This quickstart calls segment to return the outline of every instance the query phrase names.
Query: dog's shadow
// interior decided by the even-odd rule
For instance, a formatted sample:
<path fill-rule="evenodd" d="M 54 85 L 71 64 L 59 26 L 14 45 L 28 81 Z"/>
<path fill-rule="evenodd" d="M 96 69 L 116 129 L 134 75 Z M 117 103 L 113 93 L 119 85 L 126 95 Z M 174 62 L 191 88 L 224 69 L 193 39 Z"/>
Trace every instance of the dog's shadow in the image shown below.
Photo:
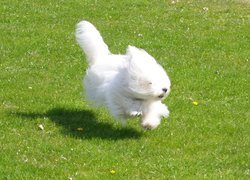
<path fill-rule="evenodd" d="M 25 118 L 35 119 L 38 118 L 47 118 L 54 122 L 57 125 L 61 127 L 63 134 L 71 136 L 75 138 L 90 139 L 95 138 L 115 140 L 122 139 L 129 139 L 127 138 L 133 139 L 140 138 L 142 133 L 132 128 L 126 127 L 115 127 L 112 123 L 104 122 L 99 121 L 96 117 L 93 112 L 87 110 L 71 109 L 60 108 L 56 108 L 50 110 L 45 113 L 16 113 L 16 115 Z"/>

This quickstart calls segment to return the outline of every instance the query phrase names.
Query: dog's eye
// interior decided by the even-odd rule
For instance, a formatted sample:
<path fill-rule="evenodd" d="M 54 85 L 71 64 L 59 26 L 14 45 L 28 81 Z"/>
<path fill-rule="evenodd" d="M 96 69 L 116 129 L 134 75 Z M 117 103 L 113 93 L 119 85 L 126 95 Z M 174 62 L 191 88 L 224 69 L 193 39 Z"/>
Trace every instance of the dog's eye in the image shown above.
<path fill-rule="evenodd" d="M 147 83 L 150 85 L 152 85 L 152 82 Z"/>

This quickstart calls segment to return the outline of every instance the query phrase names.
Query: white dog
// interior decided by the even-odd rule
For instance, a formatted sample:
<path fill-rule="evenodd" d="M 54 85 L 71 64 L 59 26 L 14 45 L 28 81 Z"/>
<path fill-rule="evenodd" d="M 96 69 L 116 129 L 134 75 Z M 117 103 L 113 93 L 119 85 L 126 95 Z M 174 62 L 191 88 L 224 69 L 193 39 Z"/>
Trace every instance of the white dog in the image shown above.
<path fill-rule="evenodd" d="M 98 105 L 106 106 L 114 117 L 120 120 L 124 124 L 129 116 L 142 116 L 141 123 L 142 126 L 147 129 L 154 129 L 161 123 L 161 117 L 168 117 L 169 113 L 168 109 L 161 101 L 170 93 L 170 79 L 162 67 L 158 64 L 154 58 L 145 51 L 132 46 L 128 46 L 127 51 L 125 55 L 115 55 L 110 52 L 99 32 L 92 24 L 86 21 L 81 21 L 76 28 L 76 38 L 78 43 L 85 53 L 86 55 L 89 66 L 84 81 L 87 98 L 92 102 Z"/>

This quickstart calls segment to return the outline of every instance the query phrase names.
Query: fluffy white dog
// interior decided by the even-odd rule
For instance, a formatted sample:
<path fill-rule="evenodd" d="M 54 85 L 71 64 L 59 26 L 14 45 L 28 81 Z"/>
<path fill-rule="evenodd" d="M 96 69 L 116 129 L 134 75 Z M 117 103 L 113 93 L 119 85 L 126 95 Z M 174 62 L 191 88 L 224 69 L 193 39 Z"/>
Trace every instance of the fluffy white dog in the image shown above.
<path fill-rule="evenodd" d="M 87 21 L 81 21 L 76 28 L 76 38 L 78 43 L 85 53 L 86 55 L 89 66 L 84 81 L 84 85 L 87 97 L 90 101 L 98 105 L 105 106 L 108 108 L 112 115 L 125 124 L 126 120 L 129 116 L 142 116 L 141 123 L 142 126 L 147 129 L 154 129 L 161 123 L 161 117 L 168 117 L 169 113 L 168 108 L 161 101 L 170 93 L 170 80 L 167 74 L 161 66 L 156 61 L 156 60 L 143 49 L 139 49 L 133 46 L 128 46 L 127 51 L 125 55 L 115 55 L 110 52 L 99 32 L 92 24 Z"/>

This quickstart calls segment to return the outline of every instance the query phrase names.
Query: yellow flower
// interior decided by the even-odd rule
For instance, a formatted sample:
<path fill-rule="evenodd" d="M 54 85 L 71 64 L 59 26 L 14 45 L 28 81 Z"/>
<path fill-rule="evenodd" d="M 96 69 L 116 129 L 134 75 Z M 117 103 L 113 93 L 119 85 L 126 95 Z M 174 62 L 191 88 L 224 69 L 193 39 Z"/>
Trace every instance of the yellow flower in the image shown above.
<path fill-rule="evenodd" d="M 192 104 L 196 106 L 200 103 L 196 101 L 193 101 Z"/>
<path fill-rule="evenodd" d="M 112 169 L 110 172 L 111 174 L 115 174 L 116 172 L 116 171 Z"/>
<path fill-rule="evenodd" d="M 79 131 L 83 131 L 83 128 L 78 128 L 75 130 Z"/>

